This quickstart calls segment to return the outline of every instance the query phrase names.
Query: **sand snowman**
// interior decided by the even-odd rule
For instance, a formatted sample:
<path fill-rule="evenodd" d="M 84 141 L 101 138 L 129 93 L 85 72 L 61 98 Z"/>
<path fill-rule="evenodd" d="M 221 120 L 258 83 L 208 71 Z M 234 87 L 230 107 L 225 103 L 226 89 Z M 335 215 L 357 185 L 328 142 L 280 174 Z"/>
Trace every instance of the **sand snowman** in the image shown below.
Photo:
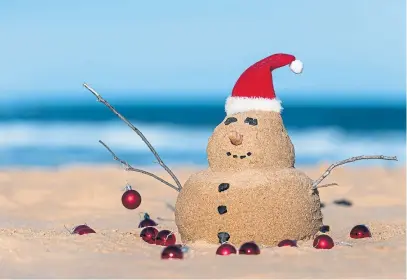
<path fill-rule="evenodd" d="M 247 69 L 239 78 L 230 97 L 226 101 L 226 117 L 215 129 L 208 142 L 207 151 L 209 165 L 208 169 L 192 175 L 184 185 L 177 199 L 175 217 L 179 232 L 184 242 L 205 241 L 212 243 L 219 243 L 229 238 L 229 242 L 237 244 L 250 241 L 265 245 L 275 245 L 283 239 L 301 240 L 310 238 L 317 233 L 322 224 L 322 216 L 318 191 L 312 187 L 312 180 L 300 171 L 294 168 L 295 158 L 294 148 L 285 128 L 280 113 L 282 109 L 281 103 L 276 97 L 273 86 L 271 70 L 288 65 L 294 73 L 302 73 L 302 63 L 293 56 L 286 54 L 274 54 L 256 63 Z"/>
<path fill-rule="evenodd" d="M 157 163 L 169 173 L 176 185 L 171 183 L 150 172 L 136 168 L 118 157 L 103 141 L 99 141 L 126 170 L 137 172 L 150 176 L 179 192 L 175 207 L 175 220 L 183 242 L 204 241 L 217 244 L 228 241 L 235 244 L 251 241 L 264 245 L 273 246 L 284 239 L 305 240 L 314 236 L 322 225 L 322 216 L 318 188 L 336 184 L 319 185 L 335 167 L 358 160 L 371 159 L 396 160 L 398 158 L 380 155 L 364 156 L 357 156 L 334 163 L 317 179 L 313 180 L 295 168 L 295 151 L 280 114 L 282 109 L 281 103 L 276 97 L 273 86 L 271 71 L 284 66 L 289 66 L 292 71 L 298 74 L 302 72 L 302 63 L 293 56 L 286 54 L 274 54 L 252 65 L 241 75 L 226 102 L 226 117 L 215 129 L 208 142 L 207 153 L 209 165 L 208 169 L 192 175 L 183 186 L 172 171 L 164 163 L 151 144 L 143 134 L 95 91 L 85 83 L 85 87 L 136 133 L 140 136 L 157 159 Z"/>

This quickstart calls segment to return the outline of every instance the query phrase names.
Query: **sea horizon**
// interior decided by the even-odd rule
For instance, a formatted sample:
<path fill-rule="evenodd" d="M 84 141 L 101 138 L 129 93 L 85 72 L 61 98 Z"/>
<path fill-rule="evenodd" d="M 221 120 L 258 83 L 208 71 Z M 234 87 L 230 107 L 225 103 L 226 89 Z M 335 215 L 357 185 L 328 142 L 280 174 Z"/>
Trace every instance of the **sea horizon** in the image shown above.
<path fill-rule="evenodd" d="M 0 167 L 54 167 L 76 164 L 116 164 L 109 153 L 97 142 L 102 139 L 120 156 L 134 165 L 154 165 L 155 158 L 148 148 L 133 131 L 90 93 L 82 92 L 83 96 L 70 102 L 63 98 L 44 98 L 46 103 L 34 98 L 26 99 L 22 102 L 10 102 L 11 98 L 0 100 L 0 133 L 5 136 L 0 138 Z M 292 98 L 283 98 L 283 107 L 282 118 L 295 147 L 297 165 L 310 165 L 322 162 L 333 162 L 357 155 L 379 154 L 399 157 L 397 163 L 378 160 L 365 161 L 354 164 L 361 165 L 382 165 L 391 166 L 404 164 L 406 147 L 406 113 L 405 98 L 399 97 L 397 102 L 353 102 L 359 98 L 343 98 L 342 103 L 334 99 L 327 98 L 316 102 L 297 102 Z M 207 141 L 214 129 L 225 117 L 224 106 L 226 98 L 191 98 L 186 100 L 178 97 L 169 102 L 165 99 L 146 99 L 141 103 L 139 97 L 128 96 L 119 98 L 110 92 L 99 93 L 123 115 L 141 130 L 167 164 L 178 165 L 207 165 L 206 150 Z"/>

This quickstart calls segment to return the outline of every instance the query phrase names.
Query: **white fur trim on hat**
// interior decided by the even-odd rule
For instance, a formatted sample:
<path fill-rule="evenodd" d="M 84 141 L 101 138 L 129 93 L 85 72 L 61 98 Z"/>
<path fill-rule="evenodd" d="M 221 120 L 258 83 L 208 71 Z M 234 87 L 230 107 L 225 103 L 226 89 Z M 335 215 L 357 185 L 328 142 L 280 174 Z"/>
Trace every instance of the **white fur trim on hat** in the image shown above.
<path fill-rule="evenodd" d="M 298 74 L 302 73 L 303 69 L 303 65 L 302 61 L 298 60 L 294 60 L 289 66 L 292 71 L 297 74 Z"/>
<path fill-rule="evenodd" d="M 243 112 L 252 111 L 269 111 L 276 112 L 280 113 L 282 110 L 281 101 L 277 99 L 255 98 L 241 97 L 237 97 L 229 96 L 226 101 L 225 110 L 227 115 L 230 115 Z"/>

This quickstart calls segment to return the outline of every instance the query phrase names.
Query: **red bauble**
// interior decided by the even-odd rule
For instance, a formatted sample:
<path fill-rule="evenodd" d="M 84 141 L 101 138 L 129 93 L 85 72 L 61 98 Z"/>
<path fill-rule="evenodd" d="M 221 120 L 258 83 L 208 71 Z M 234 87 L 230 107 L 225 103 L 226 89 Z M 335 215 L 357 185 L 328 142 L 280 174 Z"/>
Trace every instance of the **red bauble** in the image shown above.
<path fill-rule="evenodd" d="M 247 242 L 242 245 L 239 250 L 239 254 L 250 255 L 256 255 L 260 254 L 260 249 L 257 245 L 256 243 L 252 242 Z"/>
<path fill-rule="evenodd" d="M 161 259 L 183 259 L 183 257 L 182 246 L 172 245 L 170 245 L 163 249 L 163 250 L 161 254 Z"/>
<path fill-rule="evenodd" d="M 217 250 L 216 253 L 218 255 L 224 256 L 232 254 L 236 254 L 237 252 L 234 246 L 230 244 L 226 243 L 220 245 Z"/>
<path fill-rule="evenodd" d="M 145 213 L 144 215 L 144 219 L 140 222 L 138 227 L 141 228 L 148 227 L 152 227 L 157 226 L 157 224 L 154 220 L 150 219 L 150 217 L 148 213 Z"/>
<path fill-rule="evenodd" d="M 155 244 L 157 245 L 166 246 L 175 245 L 176 241 L 176 237 L 175 236 L 171 231 L 167 230 L 163 230 L 157 233 Z"/>
<path fill-rule="evenodd" d="M 125 189 L 126 189 L 122 196 L 122 203 L 125 208 L 133 210 L 139 207 L 141 203 L 141 195 L 136 191 L 131 188 L 131 186 L 127 185 Z"/>
<path fill-rule="evenodd" d="M 332 238 L 328 235 L 322 234 L 323 235 L 319 235 L 314 239 L 313 246 L 317 249 L 330 249 L 334 247 L 334 242 Z"/>
<path fill-rule="evenodd" d="M 73 228 L 71 233 L 73 234 L 78 232 L 84 229 L 88 229 L 89 227 L 89 226 L 85 224 L 83 225 L 79 225 Z"/>
<path fill-rule="evenodd" d="M 371 234 L 368 228 L 364 225 L 356 225 L 355 228 L 354 226 L 350 232 L 350 237 L 354 239 L 368 238 L 371 237 Z"/>
<path fill-rule="evenodd" d="M 73 229 L 71 233 L 73 234 L 77 234 L 82 235 L 92 233 L 96 233 L 93 229 L 86 225 L 80 225 L 78 226 L 77 226 Z"/>
<path fill-rule="evenodd" d="M 287 247 L 285 246 L 293 247 L 297 247 L 296 241 L 295 240 L 291 240 L 287 239 L 285 240 L 284 240 L 278 243 L 278 247 Z"/>
<path fill-rule="evenodd" d="M 155 240 L 158 233 L 158 231 L 156 228 L 152 227 L 145 227 L 140 233 L 140 237 L 146 242 L 150 244 L 155 244 L 156 240 Z"/>

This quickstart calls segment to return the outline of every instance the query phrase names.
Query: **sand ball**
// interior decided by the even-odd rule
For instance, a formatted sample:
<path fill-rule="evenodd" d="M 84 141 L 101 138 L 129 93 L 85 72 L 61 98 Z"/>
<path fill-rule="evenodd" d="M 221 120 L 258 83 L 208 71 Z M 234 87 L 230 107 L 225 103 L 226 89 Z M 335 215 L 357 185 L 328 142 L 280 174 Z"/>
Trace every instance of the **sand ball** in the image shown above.
<path fill-rule="evenodd" d="M 248 241 L 252 241 L 262 245 L 276 246 L 283 239 L 300 240 L 308 239 L 318 232 L 322 225 L 322 214 L 320 210 L 320 198 L 317 190 L 312 190 L 312 180 L 303 173 L 292 167 L 278 170 L 264 169 L 250 169 L 239 172 L 215 172 L 209 169 L 192 175 L 185 184 L 177 199 L 176 205 L 175 218 L 178 229 L 183 242 L 205 241 L 215 244 L 219 243 L 218 232 L 227 232 L 230 236 L 230 243 L 235 244 L 241 244 Z M 219 192 L 219 187 L 222 183 L 229 186 L 226 190 Z M 226 207 L 227 212 L 219 213 L 219 206 Z"/>
<path fill-rule="evenodd" d="M 239 171 L 251 168 L 263 168 L 276 169 L 293 167 L 295 162 L 295 153 L 293 145 L 283 124 L 283 121 L 279 113 L 271 112 L 251 111 L 227 116 L 221 124 L 216 127 L 208 142 L 207 151 L 209 165 L 212 170 L 217 171 Z"/>

